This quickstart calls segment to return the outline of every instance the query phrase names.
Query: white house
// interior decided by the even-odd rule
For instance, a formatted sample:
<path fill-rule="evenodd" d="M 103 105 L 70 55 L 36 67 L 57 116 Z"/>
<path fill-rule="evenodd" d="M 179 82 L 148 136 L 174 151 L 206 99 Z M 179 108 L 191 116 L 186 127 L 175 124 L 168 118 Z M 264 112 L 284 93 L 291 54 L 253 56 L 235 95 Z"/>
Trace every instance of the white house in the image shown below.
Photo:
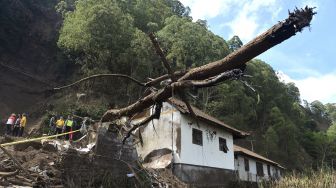
<path fill-rule="evenodd" d="M 144 160 L 144 166 L 151 168 L 164 168 L 168 166 L 172 167 L 174 174 L 183 181 L 189 183 L 209 185 L 210 182 L 213 185 L 222 185 L 236 178 L 234 159 L 234 150 L 233 139 L 248 137 L 248 133 L 235 129 L 215 118 L 208 115 L 197 108 L 193 107 L 193 111 L 197 117 L 196 119 L 191 116 L 184 102 L 174 98 L 170 98 L 167 102 L 163 103 L 160 119 L 156 120 L 141 128 L 136 133 L 142 138 L 143 144 L 138 143 L 136 147 L 138 155 Z M 151 114 L 151 108 L 142 114 L 136 121 L 140 120 L 145 117 Z"/>
<path fill-rule="evenodd" d="M 245 148 L 239 147 L 241 146 L 234 145 L 235 165 L 235 170 L 237 171 L 240 180 L 245 181 L 254 182 L 258 182 L 262 180 L 280 179 L 281 177 L 281 171 L 285 169 L 277 163 L 260 155 Z"/>

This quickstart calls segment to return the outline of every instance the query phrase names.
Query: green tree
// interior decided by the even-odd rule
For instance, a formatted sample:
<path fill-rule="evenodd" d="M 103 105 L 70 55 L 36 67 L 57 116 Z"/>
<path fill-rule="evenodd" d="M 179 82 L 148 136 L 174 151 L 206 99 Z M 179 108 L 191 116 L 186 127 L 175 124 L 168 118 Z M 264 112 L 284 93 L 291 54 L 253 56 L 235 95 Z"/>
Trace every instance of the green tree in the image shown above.
<path fill-rule="evenodd" d="M 237 50 L 238 49 L 242 46 L 243 46 L 243 44 L 239 37 L 238 36 L 234 36 L 229 40 L 228 39 L 227 43 L 229 47 L 230 50 L 233 51 Z"/>
<path fill-rule="evenodd" d="M 118 57 L 130 46 L 135 30 L 133 26 L 133 20 L 131 16 L 127 14 L 124 14 L 115 1 L 111 0 L 101 0 L 97 1 L 91 0 L 86 1 L 79 1 L 77 2 L 75 11 L 67 14 L 62 28 L 60 31 L 60 35 L 58 45 L 62 48 L 69 50 L 77 55 L 81 57 L 81 62 L 86 71 L 97 72 L 106 69 L 112 71 L 114 71 L 118 62 Z"/>
<path fill-rule="evenodd" d="M 334 102 L 333 104 L 329 103 L 325 105 L 326 111 L 326 112 L 331 120 L 335 123 L 336 121 L 336 105 Z"/>
<path fill-rule="evenodd" d="M 279 142 L 279 138 L 277 133 L 273 127 L 271 125 L 267 130 L 264 135 L 264 139 L 266 152 L 266 156 L 271 157 L 275 157 L 277 156 L 279 152 L 279 148 L 278 146 Z"/>
<path fill-rule="evenodd" d="M 163 48 L 167 51 L 167 59 L 175 64 L 178 69 L 191 68 L 189 67 L 199 66 L 212 61 L 225 57 L 229 52 L 228 47 L 226 43 L 223 39 L 209 31 L 208 29 L 201 25 L 193 22 L 188 18 L 184 17 L 173 16 L 166 19 L 164 28 L 158 32 L 158 37 L 161 43 Z"/>

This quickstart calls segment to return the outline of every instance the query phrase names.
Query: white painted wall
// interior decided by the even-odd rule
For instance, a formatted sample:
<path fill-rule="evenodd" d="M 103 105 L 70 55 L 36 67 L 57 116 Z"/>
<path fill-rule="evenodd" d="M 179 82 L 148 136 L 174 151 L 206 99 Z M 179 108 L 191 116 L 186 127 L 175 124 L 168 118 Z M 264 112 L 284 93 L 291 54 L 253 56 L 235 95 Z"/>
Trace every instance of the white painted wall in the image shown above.
<path fill-rule="evenodd" d="M 237 170 L 239 175 L 240 180 L 245 181 L 249 181 L 254 182 L 264 180 L 269 180 L 270 178 L 270 176 L 268 174 L 267 167 L 267 163 L 260 161 L 263 165 L 263 168 L 264 176 L 262 177 L 257 176 L 256 163 L 257 162 L 255 159 L 239 155 L 235 161 L 235 170 Z M 270 165 L 271 171 L 271 176 L 276 177 L 276 170 L 277 168 L 279 172 L 280 171 L 279 167 L 273 166 L 275 165 Z M 249 161 L 249 166 L 250 168 L 248 172 L 246 170 L 245 172 L 245 167 L 244 158 L 247 158 Z"/>
<path fill-rule="evenodd" d="M 153 150 L 165 148 L 172 149 L 172 145 L 175 152 L 177 150 L 176 143 L 177 134 L 176 130 L 180 127 L 180 112 L 178 111 L 168 103 L 163 103 L 163 106 L 161 110 L 160 120 L 153 120 L 154 125 L 155 127 L 155 131 L 152 122 L 147 125 L 142 133 L 143 141 L 143 148 L 140 143 L 136 145 L 137 152 L 139 157 L 143 158 L 147 156 Z M 172 125 L 173 127 L 173 137 L 172 134 Z M 173 124 L 171 123 L 173 119 Z M 172 143 L 172 139 L 174 140 Z"/>
<path fill-rule="evenodd" d="M 181 114 L 181 147 L 180 162 L 186 164 L 213 167 L 234 170 L 234 162 L 233 139 L 232 134 L 225 131 L 218 126 L 211 126 L 199 121 L 199 128 L 195 121 L 189 116 Z M 197 145 L 192 143 L 192 128 L 198 129 L 202 131 L 203 141 L 203 146 Z M 226 139 L 227 146 L 229 150 L 227 153 L 219 150 L 219 137 Z M 216 135 L 212 138 L 206 133 L 216 131 Z"/>
<path fill-rule="evenodd" d="M 155 126 L 156 132 L 155 132 L 151 122 L 146 127 L 142 133 L 144 144 L 143 148 L 139 143 L 136 147 L 139 157 L 145 158 L 151 151 L 158 149 L 167 148 L 171 149 L 173 144 L 174 156 L 174 162 L 179 163 L 212 167 L 234 170 L 233 137 L 231 133 L 227 132 L 218 126 L 208 125 L 199 121 L 200 127 L 198 127 L 195 121 L 189 116 L 184 115 L 168 103 L 163 103 L 163 106 L 160 119 L 153 121 Z M 192 143 L 192 128 L 202 130 L 203 142 L 203 146 L 196 145 Z M 226 139 L 227 146 L 229 150 L 227 153 L 219 150 L 219 137 Z M 216 131 L 216 135 L 212 138 L 206 133 Z M 173 137 L 172 134 L 172 117 L 173 119 Z M 180 144 L 175 143 L 180 139 Z M 177 133 L 180 132 L 180 135 Z"/>

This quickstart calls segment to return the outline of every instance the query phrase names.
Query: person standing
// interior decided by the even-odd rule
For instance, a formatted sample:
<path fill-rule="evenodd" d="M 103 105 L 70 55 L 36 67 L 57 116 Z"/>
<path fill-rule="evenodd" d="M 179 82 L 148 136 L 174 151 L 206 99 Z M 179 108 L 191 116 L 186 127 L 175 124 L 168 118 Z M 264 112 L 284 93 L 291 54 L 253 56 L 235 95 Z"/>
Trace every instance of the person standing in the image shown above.
<path fill-rule="evenodd" d="M 19 135 L 20 125 L 21 120 L 21 116 L 19 113 L 18 116 L 14 124 L 14 127 L 12 132 L 12 136 L 18 137 L 17 136 Z"/>
<path fill-rule="evenodd" d="M 61 118 L 56 121 L 56 134 L 61 134 L 64 126 L 64 120 L 62 116 L 59 117 Z M 61 138 L 59 136 L 56 138 Z"/>
<path fill-rule="evenodd" d="M 20 123 L 19 137 L 22 137 L 24 130 L 25 127 L 27 122 L 27 118 L 25 113 L 23 113 L 22 116 Z"/>
<path fill-rule="evenodd" d="M 6 133 L 7 135 L 11 135 L 12 129 L 13 126 L 15 122 L 16 116 L 13 112 L 10 117 L 8 119 L 6 123 Z"/>
<path fill-rule="evenodd" d="M 72 131 L 72 126 L 73 128 L 74 122 L 72 116 L 69 115 L 66 121 L 65 120 L 64 131 L 66 133 Z M 69 139 L 71 140 L 72 135 L 68 134 L 66 134 L 65 137 L 66 140 L 70 140 Z"/>
<path fill-rule="evenodd" d="M 56 115 L 53 114 L 49 121 L 49 131 L 48 135 L 54 135 L 56 132 Z"/>

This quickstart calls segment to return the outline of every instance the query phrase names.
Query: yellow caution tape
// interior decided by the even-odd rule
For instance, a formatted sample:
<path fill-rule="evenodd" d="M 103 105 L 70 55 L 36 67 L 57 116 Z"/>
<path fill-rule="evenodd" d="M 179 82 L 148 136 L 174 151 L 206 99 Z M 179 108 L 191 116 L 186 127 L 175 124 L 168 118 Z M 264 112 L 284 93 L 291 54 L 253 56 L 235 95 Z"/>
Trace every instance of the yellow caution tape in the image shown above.
<path fill-rule="evenodd" d="M 35 141 L 41 140 L 43 139 L 47 139 L 54 138 L 56 137 L 65 135 L 81 131 L 79 130 L 74 130 L 76 131 L 72 131 L 68 132 L 55 135 L 47 136 L 36 138 L 28 139 L 12 142 L 1 144 L 0 144 L 2 147 L 7 146 L 8 146 L 24 143 Z"/>

